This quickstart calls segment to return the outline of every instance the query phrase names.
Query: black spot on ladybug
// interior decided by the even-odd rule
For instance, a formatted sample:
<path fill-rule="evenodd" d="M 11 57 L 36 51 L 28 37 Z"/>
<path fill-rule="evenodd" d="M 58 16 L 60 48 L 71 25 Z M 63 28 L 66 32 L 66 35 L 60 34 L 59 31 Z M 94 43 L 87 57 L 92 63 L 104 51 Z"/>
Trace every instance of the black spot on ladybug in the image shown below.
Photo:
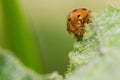
<path fill-rule="evenodd" d="M 81 15 L 76 16 L 79 18 L 80 16 Z"/>
<path fill-rule="evenodd" d="M 82 10 L 88 10 L 86 8 L 82 8 Z"/>
<path fill-rule="evenodd" d="M 71 21 L 71 18 L 69 18 L 68 21 Z"/>
<path fill-rule="evenodd" d="M 71 12 L 76 12 L 78 10 L 76 9 Z"/>

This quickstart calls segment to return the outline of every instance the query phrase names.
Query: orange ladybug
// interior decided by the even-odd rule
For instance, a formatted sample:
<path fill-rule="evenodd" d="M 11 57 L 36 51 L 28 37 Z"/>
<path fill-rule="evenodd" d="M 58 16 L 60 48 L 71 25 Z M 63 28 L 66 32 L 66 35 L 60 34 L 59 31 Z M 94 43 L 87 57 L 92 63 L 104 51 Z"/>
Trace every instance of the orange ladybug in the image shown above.
<path fill-rule="evenodd" d="M 76 38 L 78 39 L 76 40 L 82 40 L 83 36 L 85 32 L 85 25 L 91 22 L 90 19 L 90 15 L 91 11 L 85 8 L 80 8 L 76 9 L 69 13 L 67 20 L 67 30 L 69 33 L 73 33 L 75 37 Z"/>

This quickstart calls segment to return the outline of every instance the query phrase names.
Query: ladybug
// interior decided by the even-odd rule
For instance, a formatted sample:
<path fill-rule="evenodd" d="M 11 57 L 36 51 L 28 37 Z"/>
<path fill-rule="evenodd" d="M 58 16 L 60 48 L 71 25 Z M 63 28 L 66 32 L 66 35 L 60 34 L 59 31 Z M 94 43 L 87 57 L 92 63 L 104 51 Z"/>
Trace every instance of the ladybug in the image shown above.
<path fill-rule="evenodd" d="M 69 13 L 67 20 L 67 30 L 69 33 L 73 33 L 75 37 L 76 38 L 78 39 L 76 40 L 82 40 L 83 36 L 85 32 L 85 25 L 91 22 L 90 20 L 90 16 L 91 10 L 89 10 L 85 8 L 79 8 L 77 9 L 76 9 Z"/>

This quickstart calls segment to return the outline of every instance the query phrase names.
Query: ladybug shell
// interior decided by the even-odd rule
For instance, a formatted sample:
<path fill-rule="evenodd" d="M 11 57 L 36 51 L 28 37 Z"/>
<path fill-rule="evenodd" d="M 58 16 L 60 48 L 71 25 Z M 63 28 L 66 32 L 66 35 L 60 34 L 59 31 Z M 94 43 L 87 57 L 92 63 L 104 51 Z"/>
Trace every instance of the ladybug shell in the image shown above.
<path fill-rule="evenodd" d="M 90 23 L 89 16 L 90 18 L 90 13 L 91 11 L 84 8 L 80 8 L 76 9 L 69 13 L 67 20 L 67 29 L 69 33 L 73 33 L 74 35 L 77 39 L 82 39 L 83 37 L 83 35 L 85 31 L 85 24 L 88 23 L 86 24 Z"/>

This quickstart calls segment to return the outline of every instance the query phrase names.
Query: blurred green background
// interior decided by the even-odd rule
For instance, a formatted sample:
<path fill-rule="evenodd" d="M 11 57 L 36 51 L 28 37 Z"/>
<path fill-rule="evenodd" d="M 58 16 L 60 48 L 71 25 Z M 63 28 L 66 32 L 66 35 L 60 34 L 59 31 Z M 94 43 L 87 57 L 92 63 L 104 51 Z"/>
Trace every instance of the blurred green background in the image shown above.
<path fill-rule="evenodd" d="M 67 69 L 67 65 L 69 64 L 68 57 L 68 53 L 72 50 L 73 46 L 75 40 L 74 40 L 73 36 L 69 35 L 67 31 L 66 30 L 66 19 L 69 12 L 74 9 L 81 7 L 89 8 L 90 9 L 94 12 L 99 12 L 107 5 L 105 4 L 111 3 L 116 5 L 116 3 L 120 3 L 120 1 L 108 0 L 59 0 L 0 0 L 0 46 L 7 49 L 11 51 L 28 67 L 40 73 L 48 73 L 54 71 L 59 71 L 60 74 L 64 74 Z"/>

